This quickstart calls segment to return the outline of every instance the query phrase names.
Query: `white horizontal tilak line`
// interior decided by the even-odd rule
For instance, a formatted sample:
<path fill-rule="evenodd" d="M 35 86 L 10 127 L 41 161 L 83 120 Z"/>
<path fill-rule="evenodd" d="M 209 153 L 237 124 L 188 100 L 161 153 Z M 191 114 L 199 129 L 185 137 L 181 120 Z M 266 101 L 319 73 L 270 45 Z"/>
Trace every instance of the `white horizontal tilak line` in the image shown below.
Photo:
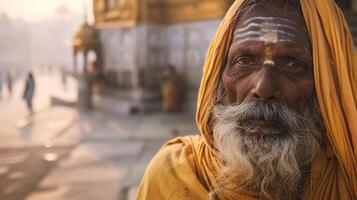
<path fill-rule="evenodd" d="M 249 36 L 257 36 L 259 37 L 264 34 L 272 32 L 277 33 L 279 37 L 289 36 L 290 37 L 294 38 L 297 36 L 294 34 L 290 33 L 280 30 L 262 30 L 258 31 L 250 31 L 243 33 L 239 34 L 235 34 L 235 38 L 234 40 L 242 38 Z"/>
<path fill-rule="evenodd" d="M 240 40 L 236 40 L 235 39 L 234 44 L 239 44 L 247 42 L 266 42 L 266 41 L 258 37 L 252 38 L 254 37 L 248 37 Z M 278 39 L 277 42 L 292 42 L 297 43 L 293 41 L 294 40 L 284 39 Z"/>
<path fill-rule="evenodd" d="M 257 21 L 269 21 L 271 23 L 276 24 L 278 23 L 274 20 L 280 20 L 291 24 L 292 25 L 296 26 L 297 24 L 293 21 L 285 18 L 275 17 L 254 17 L 249 19 L 244 22 L 243 21 L 243 25 L 245 25 L 252 22 Z M 301 27 L 302 30 L 306 32 L 308 32 L 306 28 L 305 27 Z"/>
<path fill-rule="evenodd" d="M 259 21 L 273 21 L 273 23 L 277 23 L 276 22 L 275 20 L 279 20 L 292 24 L 296 25 L 297 24 L 293 21 L 285 18 L 277 17 L 253 17 L 249 19 L 244 22 L 243 24 L 247 24 L 251 22 L 256 20 Z"/>
<path fill-rule="evenodd" d="M 279 28 L 285 28 L 290 29 L 294 31 L 298 31 L 300 30 L 295 27 L 291 26 L 282 24 L 269 24 L 268 27 L 267 26 L 266 24 L 251 23 L 246 26 L 235 30 L 234 34 L 239 33 L 245 31 L 251 28 L 264 28 L 268 28 L 269 26 L 270 29 L 274 28 L 278 29 Z"/>
<path fill-rule="evenodd" d="M 253 37 L 249 37 L 244 39 L 238 40 L 234 39 L 233 43 L 231 44 L 236 44 L 234 45 L 241 44 L 247 42 L 266 42 L 266 41 L 259 38 L 260 37 L 251 38 Z M 287 42 L 294 43 L 300 45 L 302 45 L 297 42 L 289 39 L 279 39 L 275 42 Z M 306 45 L 303 45 L 305 49 L 306 50 L 310 52 L 311 52 L 311 48 L 310 45 L 304 44 Z"/>

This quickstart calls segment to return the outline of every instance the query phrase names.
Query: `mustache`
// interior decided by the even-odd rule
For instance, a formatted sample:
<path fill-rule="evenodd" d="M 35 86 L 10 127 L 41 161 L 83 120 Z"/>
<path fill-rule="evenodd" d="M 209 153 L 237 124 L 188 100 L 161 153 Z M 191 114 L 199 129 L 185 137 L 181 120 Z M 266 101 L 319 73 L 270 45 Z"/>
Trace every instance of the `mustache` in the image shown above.
<path fill-rule="evenodd" d="M 273 121 L 277 123 L 286 128 L 293 129 L 299 129 L 299 127 L 306 127 L 306 111 L 297 111 L 284 104 L 276 102 L 267 102 L 256 101 L 252 102 L 248 102 L 239 104 L 229 105 L 216 105 L 214 108 L 214 115 L 215 119 L 219 121 L 223 120 L 227 123 L 231 122 L 240 123 L 244 123 L 250 120 L 262 120 Z"/>

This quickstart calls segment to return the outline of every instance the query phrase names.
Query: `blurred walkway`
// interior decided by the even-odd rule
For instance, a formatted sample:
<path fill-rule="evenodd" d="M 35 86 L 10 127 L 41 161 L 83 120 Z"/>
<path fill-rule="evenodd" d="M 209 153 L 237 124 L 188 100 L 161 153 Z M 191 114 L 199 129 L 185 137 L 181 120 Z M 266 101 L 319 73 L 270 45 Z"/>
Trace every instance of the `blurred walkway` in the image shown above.
<path fill-rule="evenodd" d="M 99 200 L 116 200 L 133 199 L 138 184 L 149 161 L 166 140 L 180 135 L 197 133 L 193 111 L 176 114 L 168 114 L 159 112 L 147 114 L 126 115 L 98 110 L 91 112 L 78 112 L 75 108 L 53 106 L 40 112 L 29 122 L 20 128 L 10 128 L 12 133 L 9 132 L 8 136 L 2 136 L 6 142 L 0 142 L 0 199 L 15 200 L 21 199 L 32 200 Z M 114 107 L 119 106 L 113 102 L 110 106 Z"/>
<path fill-rule="evenodd" d="M 157 113 L 144 115 L 124 116 L 114 116 L 98 111 L 94 112 L 87 112 L 81 113 L 78 122 L 72 126 L 64 135 L 80 135 L 79 143 L 71 152 L 68 158 L 60 161 L 57 166 L 39 185 L 36 191 L 29 196 L 28 200 L 99 200 L 116 200 L 133 199 L 138 185 L 145 169 L 148 163 L 164 142 L 171 138 L 181 135 L 191 133 L 197 133 L 194 121 L 193 113 L 183 113 L 176 115 Z"/>
<path fill-rule="evenodd" d="M 197 133 L 194 121 L 193 113 L 182 113 L 177 115 L 173 115 L 160 113 L 143 115 L 125 116 L 114 116 L 98 111 L 94 112 L 85 112 L 80 114 L 79 121 L 63 134 L 66 135 L 80 135 L 75 137 L 79 142 L 70 154 L 68 159 L 61 160 L 57 166 L 39 185 L 36 191 L 27 200 L 45 200 L 49 199 L 58 200 L 115 200 L 134 199 L 127 197 L 131 194 L 133 196 L 137 186 L 148 163 L 165 141 L 176 136 L 191 133 Z"/>
<path fill-rule="evenodd" d="M 75 135 L 66 135 L 66 130 L 77 121 L 78 113 L 72 109 L 53 107 L 35 115 L 24 127 L 11 129 L 5 134 L 1 134 L 0 143 L 0 199 L 12 200 L 19 199 L 23 199 L 35 188 L 38 183 L 55 165 L 56 161 L 66 156 L 79 140 L 75 140 Z"/>

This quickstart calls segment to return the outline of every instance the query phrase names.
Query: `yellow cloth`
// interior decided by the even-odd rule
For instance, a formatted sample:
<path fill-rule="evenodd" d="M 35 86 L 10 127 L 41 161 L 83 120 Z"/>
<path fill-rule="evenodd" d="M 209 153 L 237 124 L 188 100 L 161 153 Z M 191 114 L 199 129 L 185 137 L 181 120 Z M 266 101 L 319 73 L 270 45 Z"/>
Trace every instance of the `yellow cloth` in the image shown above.
<path fill-rule="evenodd" d="M 333 0 L 300 0 L 303 12 L 312 42 L 316 91 L 327 132 L 325 146 L 316 157 L 312 164 L 310 177 L 305 186 L 304 199 L 319 200 L 344 200 L 357 199 L 357 169 L 356 165 L 357 149 L 357 114 L 356 110 L 357 90 L 356 84 L 357 76 L 357 60 L 351 35 L 342 13 Z M 209 125 L 213 99 L 216 92 L 220 69 L 224 58 L 227 53 L 235 22 L 236 14 L 244 0 L 236 0 L 222 21 L 209 47 L 199 93 L 196 118 L 202 136 L 191 136 L 178 138 L 167 143 L 159 152 L 151 162 L 144 176 L 137 196 L 138 200 L 185 199 L 196 200 L 206 199 L 209 191 L 214 183 L 219 166 L 212 143 L 212 136 Z M 251 197 L 238 194 L 233 198 L 239 200 L 254 199 Z"/>

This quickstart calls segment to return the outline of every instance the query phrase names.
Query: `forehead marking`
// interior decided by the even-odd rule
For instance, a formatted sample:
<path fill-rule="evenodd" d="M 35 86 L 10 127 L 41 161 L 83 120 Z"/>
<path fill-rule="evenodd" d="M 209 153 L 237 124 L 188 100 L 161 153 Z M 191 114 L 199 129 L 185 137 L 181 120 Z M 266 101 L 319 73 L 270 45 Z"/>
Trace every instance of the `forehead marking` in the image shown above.
<path fill-rule="evenodd" d="M 269 22 L 263 22 L 261 27 L 259 27 L 259 30 L 255 31 L 249 31 L 237 33 L 235 36 L 236 37 L 235 40 L 239 39 L 243 39 L 247 37 L 250 38 L 257 38 L 257 37 L 262 41 L 266 43 L 277 43 L 279 40 L 279 35 L 280 37 L 285 35 L 291 37 L 296 37 L 296 35 L 292 33 L 288 33 L 282 30 L 279 30 L 279 27 L 278 27 L 273 24 Z"/>
<path fill-rule="evenodd" d="M 242 39 L 248 36 L 255 37 L 260 37 L 262 35 L 267 34 L 273 32 L 280 36 L 279 38 L 289 37 L 291 38 L 295 38 L 296 36 L 295 34 L 289 33 L 285 31 L 276 29 L 272 29 L 268 30 L 266 29 L 262 29 L 264 30 L 254 31 L 249 31 L 241 33 L 239 33 L 235 34 L 235 37 L 238 38 Z"/>
<path fill-rule="evenodd" d="M 268 65 L 275 66 L 275 62 L 272 60 L 265 60 L 263 64 L 264 65 Z"/>
<path fill-rule="evenodd" d="M 269 60 L 273 60 L 273 51 L 271 46 L 270 46 L 266 48 L 265 53 L 265 58 Z"/>
<path fill-rule="evenodd" d="M 252 22 L 252 23 L 247 24 L 249 25 L 243 26 L 243 27 L 236 30 L 235 29 L 235 34 L 236 34 L 252 29 L 260 29 L 264 28 L 264 25 L 261 23 L 256 23 Z M 271 24 L 272 27 L 280 28 L 284 28 L 289 29 L 292 31 L 297 31 L 295 32 L 300 31 L 295 27 L 283 24 Z"/>
<path fill-rule="evenodd" d="M 295 27 L 297 26 L 296 22 L 293 21 L 285 18 L 279 17 L 253 17 L 248 19 L 242 24 L 245 25 L 255 21 L 263 21 L 270 22 L 274 24 L 283 24 L 276 21 L 279 21 L 284 22 L 289 24 Z M 304 27 L 299 27 L 299 30 L 303 30 L 303 31 L 307 32 L 307 29 Z"/>
<path fill-rule="evenodd" d="M 263 63 L 264 65 L 268 65 L 275 66 L 275 63 L 273 59 L 273 51 L 271 46 L 268 46 L 265 50 L 265 59 Z"/>
<path fill-rule="evenodd" d="M 277 29 L 269 29 L 271 30 L 263 31 L 262 32 L 262 33 L 259 38 L 266 43 L 277 43 L 279 38 L 279 33 Z"/>
<path fill-rule="evenodd" d="M 241 40 L 235 41 L 231 44 L 237 45 L 247 42 L 262 42 L 262 40 L 258 38 L 246 38 Z M 293 43 L 297 45 L 301 45 L 302 44 L 295 41 L 287 39 L 279 39 L 279 42 L 286 42 Z M 307 45 L 303 45 L 303 47 L 306 51 L 311 52 L 311 48 L 310 45 L 306 44 Z"/>
<path fill-rule="evenodd" d="M 285 18 L 277 17 L 252 17 L 250 18 L 243 22 L 245 23 L 242 24 L 247 24 L 253 21 L 274 21 L 276 24 L 276 20 L 284 21 L 284 22 L 294 25 L 295 25 L 297 24 L 293 21 Z"/>
<path fill-rule="evenodd" d="M 278 42 L 289 42 L 301 45 L 299 42 L 296 42 L 297 34 L 295 33 L 301 33 L 295 26 L 296 26 L 295 22 L 284 18 L 270 17 L 255 17 L 250 19 L 249 19 L 242 24 L 246 26 L 241 27 L 243 28 L 237 29 L 234 33 L 234 38 L 233 43 L 240 44 L 244 42 L 253 41 L 258 41 L 263 42 L 266 44 L 270 43 L 275 44 Z M 309 42 L 307 42 L 303 45 L 306 50 L 311 51 L 311 47 Z M 279 23 L 276 23 L 276 20 L 280 20 L 292 24 L 293 26 L 288 25 Z M 289 29 L 293 32 L 288 32 L 281 29 L 283 28 Z M 255 21 L 262 21 L 259 23 L 253 22 Z"/>

